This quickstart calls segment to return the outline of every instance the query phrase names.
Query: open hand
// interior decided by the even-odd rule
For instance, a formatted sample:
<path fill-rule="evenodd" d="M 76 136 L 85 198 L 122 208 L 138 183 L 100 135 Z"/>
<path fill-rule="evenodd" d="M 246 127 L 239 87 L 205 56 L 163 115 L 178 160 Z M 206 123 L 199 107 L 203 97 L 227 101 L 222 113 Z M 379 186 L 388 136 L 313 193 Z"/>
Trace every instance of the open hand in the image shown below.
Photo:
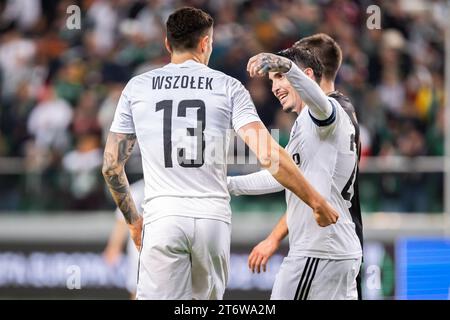
<path fill-rule="evenodd" d="M 280 242 L 267 238 L 254 247 L 249 256 L 248 261 L 248 265 L 254 274 L 254 272 L 260 273 L 261 269 L 264 273 L 266 270 L 266 266 L 270 258 L 276 251 L 279 248 Z"/>

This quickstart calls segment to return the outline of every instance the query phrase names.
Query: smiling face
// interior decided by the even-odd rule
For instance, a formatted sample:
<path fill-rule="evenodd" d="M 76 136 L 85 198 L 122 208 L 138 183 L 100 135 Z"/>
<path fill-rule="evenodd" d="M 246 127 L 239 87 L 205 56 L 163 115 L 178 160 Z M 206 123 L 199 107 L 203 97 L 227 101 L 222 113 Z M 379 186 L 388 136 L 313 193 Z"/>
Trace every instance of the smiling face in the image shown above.
<path fill-rule="evenodd" d="M 269 78 L 272 82 L 272 93 L 275 95 L 282 105 L 283 111 L 288 112 L 295 112 L 299 113 L 302 107 L 302 101 L 299 95 L 287 79 L 284 74 L 277 72 L 269 72 Z"/>

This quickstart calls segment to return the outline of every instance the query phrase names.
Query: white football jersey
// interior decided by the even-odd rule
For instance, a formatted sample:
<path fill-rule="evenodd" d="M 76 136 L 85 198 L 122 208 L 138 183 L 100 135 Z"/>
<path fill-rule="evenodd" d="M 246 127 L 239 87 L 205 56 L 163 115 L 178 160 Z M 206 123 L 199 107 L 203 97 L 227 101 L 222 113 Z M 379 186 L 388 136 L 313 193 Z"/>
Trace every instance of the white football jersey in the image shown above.
<path fill-rule="evenodd" d="M 220 72 L 192 60 L 179 64 L 170 64 L 134 77 L 128 83 L 122 93 L 111 128 L 111 132 L 130 134 L 136 134 L 142 157 L 145 185 L 144 224 L 167 215 L 178 215 L 192 217 L 217 219 L 230 222 L 231 212 L 226 181 L 226 163 L 230 128 L 237 130 L 248 123 L 260 121 L 249 93 L 239 81 Z"/>
<path fill-rule="evenodd" d="M 340 215 L 336 224 L 325 227 L 320 227 L 315 220 L 311 208 L 290 191 L 286 189 L 287 213 L 287 221 L 289 232 L 290 255 L 309 256 L 327 259 L 344 259 L 357 258 L 362 255 L 362 250 L 349 209 L 351 205 L 350 201 L 353 195 L 353 184 L 356 174 L 356 168 L 358 159 L 355 141 L 355 129 L 348 115 L 335 99 L 328 98 L 333 106 L 333 114 L 326 120 L 317 120 L 312 117 L 307 106 L 301 111 L 292 128 L 289 142 L 286 148 L 306 178 L 319 193 L 327 199 Z"/>

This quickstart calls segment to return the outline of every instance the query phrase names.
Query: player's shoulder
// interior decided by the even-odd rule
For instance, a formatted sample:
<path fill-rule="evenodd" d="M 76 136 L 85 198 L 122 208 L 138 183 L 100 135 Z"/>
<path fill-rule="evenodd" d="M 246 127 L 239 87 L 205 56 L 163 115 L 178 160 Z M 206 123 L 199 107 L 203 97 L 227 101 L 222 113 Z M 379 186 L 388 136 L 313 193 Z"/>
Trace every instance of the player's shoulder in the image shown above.
<path fill-rule="evenodd" d="M 149 82 L 152 81 L 152 78 L 166 74 L 168 71 L 164 69 L 167 65 L 159 67 L 134 75 L 128 82 L 125 87 L 124 92 L 132 96 L 134 91 L 134 93 L 139 92 L 143 90 L 147 90 Z"/>
<path fill-rule="evenodd" d="M 205 68 L 206 72 L 210 73 L 214 78 L 217 78 L 222 81 L 226 82 L 230 85 L 234 86 L 235 85 L 240 85 L 241 83 L 239 80 L 223 72 L 212 68 L 208 66 L 205 66 Z"/>
<path fill-rule="evenodd" d="M 334 91 L 329 94 L 328 93 L 328 97 L 331 101 L 331 99 L 340 105 L 345 111 L 349 112 L 353 112 L 356 110 L 355 109 L 349 97 L 338 91 Z"/>
<path fill-rule="evenodd" d="M 129 81 L 129 83 L 136 84 L 143 82 L 148 81 L 148 79 L 154 77 L 154 76 L 163 75 L 169 72 L 166 70 L 167 65 L 165 65 L 163 66 L 146 71 L 133 76 Z"/>

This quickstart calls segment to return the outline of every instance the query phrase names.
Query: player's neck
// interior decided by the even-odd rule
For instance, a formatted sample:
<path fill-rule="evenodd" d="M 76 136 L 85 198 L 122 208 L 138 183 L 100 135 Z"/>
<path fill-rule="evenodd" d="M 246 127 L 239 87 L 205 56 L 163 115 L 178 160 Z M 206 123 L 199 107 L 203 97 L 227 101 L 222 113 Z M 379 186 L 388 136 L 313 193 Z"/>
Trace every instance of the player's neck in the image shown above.
<path fill-rule="evenodd" d="M 324 93 L 328 95 L 330 93 L 334 91 L 335 91 L 334 81 L 333 81 L 322 79 L 320 83 L 320 86 Z"/>
<path fill-rule="evenodd" d="M 195 61 L 199 63 L 206 64 L 203 60 L 201 56 L 197 55 L 196 53 L 190 52 L 179 52 L 175 53 L 175 51 L 171 56 L 171 63 L 178 64 L 184 63 L 185 62 L 189 60 L 191 60 Z"/>
<path fill-rule="evenodd" d="M 302 102 L 296 106 L 293 110 L 293 112 L 297 114 L 298 115 L 299 115 L 305 106 L 305 104 L 302 100 Z"/>

